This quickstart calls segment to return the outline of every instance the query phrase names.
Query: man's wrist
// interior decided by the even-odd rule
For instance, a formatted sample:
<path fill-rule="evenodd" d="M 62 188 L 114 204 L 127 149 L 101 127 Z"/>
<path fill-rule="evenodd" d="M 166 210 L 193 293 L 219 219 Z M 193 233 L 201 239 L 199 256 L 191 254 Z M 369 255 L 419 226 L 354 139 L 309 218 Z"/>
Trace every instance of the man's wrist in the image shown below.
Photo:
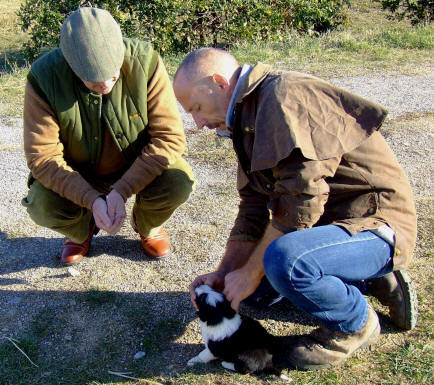
<path fill-rule="evenodd" d="M 223 278 L 230 272 L 229 270 L 225 270 L 225 269 L 218 268 L 215 272 L 216 273 L 222 277 Z"/>

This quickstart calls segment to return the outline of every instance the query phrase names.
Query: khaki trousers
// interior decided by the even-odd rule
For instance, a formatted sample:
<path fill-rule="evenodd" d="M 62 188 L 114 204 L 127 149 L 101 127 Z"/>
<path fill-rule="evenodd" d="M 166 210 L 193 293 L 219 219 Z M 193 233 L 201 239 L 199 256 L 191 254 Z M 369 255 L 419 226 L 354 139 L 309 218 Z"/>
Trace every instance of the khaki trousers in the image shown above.
<path fill-rule="evenodd" d="M 194 187 L 195 182 L 191 168 L 185 160 L 181 158 L 137 194 L 133 210 L 139 232 L 144 236 L 150 236 L 162 226 L 179 206 L 187 200 Z M 77 205 L 71 201 L 46 188 L 37 179 L 29 178 L 29 192 L 22 202 L 31 218 L 37 224 L 60 233 L 75 242 L 82 243 L 87 238 L 93 221 L 92 212 L 86 208 Z M 95 189 L 106 195 L 114 181 L 113 178 L 107 177 L 97 182 L 88 180 Z"/>

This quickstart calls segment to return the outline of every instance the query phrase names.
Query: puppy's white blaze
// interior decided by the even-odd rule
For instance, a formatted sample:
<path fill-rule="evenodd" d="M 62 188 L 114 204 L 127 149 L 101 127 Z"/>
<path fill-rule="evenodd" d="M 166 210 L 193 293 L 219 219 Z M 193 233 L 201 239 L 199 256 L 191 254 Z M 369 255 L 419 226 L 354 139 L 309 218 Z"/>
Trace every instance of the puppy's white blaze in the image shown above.
<path fill-rule="evenodd" d="M 232 318 L 230 319 L 223 317 L 223 321 L 216 325 L 209 326 L 204 322 L 199 320 L 199 324 L 200 324 L 205 344 L 208 344 L 208 340 L 219 341 L 231 336 L 233 334 L 238 330 L 242 322 L 242 320 L 239 314 L 237 314 Z"/>
<path fill-rule="evenodd" d="M 207 295 L 206 301 L 208 305 L 215 307 L 218 302 L 222 302 L 225 300 L 224 299 L 222 294 L 217 292 L 207 285 L 201 285 L 197 287 L 196 286 L 195 291 L 196 295 L 199 296 L 202 294 L 206 293 Z"/>

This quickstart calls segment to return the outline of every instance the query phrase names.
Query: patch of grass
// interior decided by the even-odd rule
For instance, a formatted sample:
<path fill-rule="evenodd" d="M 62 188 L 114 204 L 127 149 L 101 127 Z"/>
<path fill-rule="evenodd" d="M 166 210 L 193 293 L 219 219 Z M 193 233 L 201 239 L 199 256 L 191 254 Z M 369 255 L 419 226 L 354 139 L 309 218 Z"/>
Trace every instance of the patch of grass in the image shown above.
<path fill-rule="evenodd" d="M 58 318 L 54 309 L 47 308 L 43 310 L 33 319 L 31 331 L 35 337 L 42 338 L 46 337 L 57 330 L 61 326 L 61 322 Z"/>
<path fill-rule="evenodd" d="M 12 117 L 21 117 L 23 109 L 24 89 L 25 88 L 26 78 L 28 72 L 28 68 L 16 68 L 10 72 L 0 74 L 0 115 Z"/>
<path fill-rule="evenodd" d="M 259 61 L 284 69 L 288 69 L 311 73 L 320 76 L 328 77 L 353 76 L 377 72 L 383 72 L 411 74 L 425 73 L 431 71 L 433 65 L 434 25 L 420 26 L 411 26 L 407 20 L 399 21 L 389 19 L 387 13 L 383 11 L 378 3 L 367 0 L 354 0 L 349 10 L 350 24 L 347 29 L 329 32 L 318 37 L 300 35 L 295 32 L 288 32 L 280 42 L 272 42 L 260 41 L 253 43 L 239 43 L 232 51 L 240 62 L 254 64 Z M 165 55 L 164 60 L 169 73 L 173 75 L 185 55 Z"/>
<path fill-rule="evenodd" d="M 39 369 L 31 364 L 28 360 L 11 342 L 3 338 L 0 341 L 0 384 L 19 384 L 22 377 L 31 377 L 37 375 Z M 36 338 L 21 338 L 17 341 L 14 341 L 29 357 L 36 365 L 37 363 L 38 343 Z"/>
<path fill-rule="evenodd" d="M 11 0 L 0 0 L 0 57 L 0 72 L 10 71 L 12 69 L 17 65 L 24 65 L 24 59 L 22 53 L 22 48 L 23 44 L 27 39 L 27 35 L 21 31 L 18 21 L 18 17 L 16 13 L 18 11 L 21 1 Z"/>
<path fill-rule="evenodd" d="M 100 306 L 106 304 L 114 303 L 116 299 L 116 294 L 115 292 L 106 290 L 104 287 L 96 287 L 88 290 L 85 297 L 87 302 L 95 306 Z"/>
<path fill-rule="evenodd" d="M 255 45 L 249 44 L 240 44 L 234 51 L 235 56 L 242 62 L 253 63 L 261 61 L 283 68 L 288 68 L 299 71 L 313 73 L 319 76 L 342 76 L 366 74 L 367 71 L 386 71 L 398 73 L 416 73 L 429 71 L 432 66 L 433 37 L 434 27 L 429 25 L 422 27 L 412 27 L 408 21 L 391 21 L 375 2 L 364 0 L 354 1 L 350 10 L 351 20 L 349 27 L 345 30 L 333 31 L 317 37 L 304 36 L 289 32 L 282 41 L 273 43 L 259 42 Z"/>
<path fill-rule="evenodd" d="M 167 348 L 168 343 L 173 339 L 173 335 L 178 333 L 182 328 L 178 319 L 168 317 L 166 318 L 154 319 L 152 324 L 147 324 L 146 334 L 142 338 L 141 342 L 141 346 L 146 353 L 151 356 L 160 352 Z"/>
<path fill-rule="evenodd" d="M 389 364 L 383 367 L 382 374 L 383 374 L 381 383 L 386 385 L 390 384 L 421 384 L 430 382 L 434 376 L 434 349 L 427 344 L 417 343 L 409 343 L 396 350 L 383 355 L 383 360 Z"/>

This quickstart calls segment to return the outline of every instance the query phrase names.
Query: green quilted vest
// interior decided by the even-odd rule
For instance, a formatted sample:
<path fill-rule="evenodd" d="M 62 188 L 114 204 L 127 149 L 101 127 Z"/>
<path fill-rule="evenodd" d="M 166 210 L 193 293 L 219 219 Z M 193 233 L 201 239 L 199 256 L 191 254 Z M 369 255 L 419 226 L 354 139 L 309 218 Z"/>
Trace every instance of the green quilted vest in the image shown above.
<path fill-rule="evenodd" d="M 86 167 L 97 165 L 100 157 L 102 138 L 101 123 L 103 119 L 127 163 L 131 164 L 141 152 L 143 148 L 149 141 L 147 130 L 148 119 L 147 114 L 147 84 L 155 71 L 158 60 L 158 54 L 148 42 L 124 38 L 125 56 L 120 73 L 120 77 L 113 88 L 110 94 L 102 96 L 89 91 L 71 69 L 65 60 L 59 48 L 51 51 L 34 62 L 28 76 L 29 81 L 38 93 L 42 97 L 49 103 L 58 119 L 60 128 L 60 139 L 64 147 L 64 155 L 67 162 L 74 168 L 80 169 Z"/>

